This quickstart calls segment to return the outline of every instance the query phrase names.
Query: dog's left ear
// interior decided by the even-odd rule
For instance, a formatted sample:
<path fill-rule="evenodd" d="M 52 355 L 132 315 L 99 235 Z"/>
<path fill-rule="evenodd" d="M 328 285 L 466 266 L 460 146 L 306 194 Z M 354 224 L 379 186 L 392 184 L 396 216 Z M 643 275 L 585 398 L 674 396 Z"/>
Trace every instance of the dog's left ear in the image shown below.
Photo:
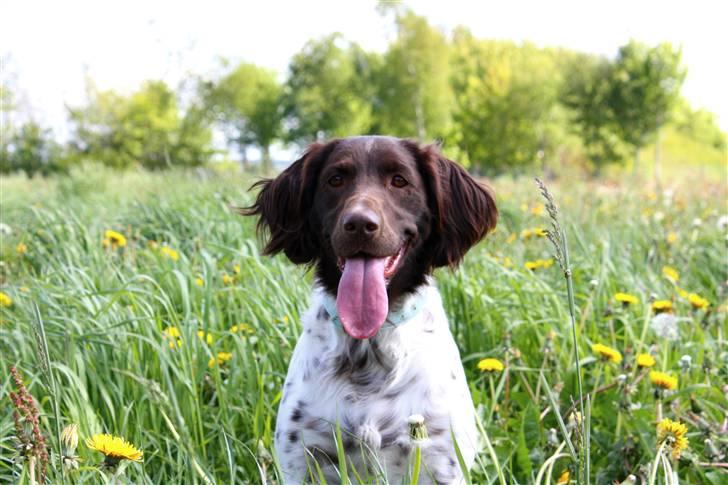
<path fill-rule="evenodd" d="M 267 231 L 268 235 L 263 254 L 272 255 L 282 252 L 295 264 L 312 264 L 319 258 L 319 245 L 310 227 L 308 214 L 312 203 L 318 171 L 336 142 L 331 142 L 327 144 L 311 144 L 301 157 L 274 179 L 265 179 L 255 183 L 251 188 L 261 187 L 253 205 L 239 210 L 242 215 L 251 216 L 259 216 L 257 227 L 259 232 Z"/>
<path fill-rule="evenodd" d="M 475 180 L 465 169 L 455 162 L 444 157 L 436 145 L 429 145 L 422 148 L 418 147 L 419 152 L 418 163 L 422 174 L 428 187 L 428 197 L 433 220 L 433 230 L 428 242 L 431 249 L 431 267 L 456 266 L 462 259 L 468 250 L 482 239 L 487 233 L 496 227 L 498 212 L 491 189 Z"/>

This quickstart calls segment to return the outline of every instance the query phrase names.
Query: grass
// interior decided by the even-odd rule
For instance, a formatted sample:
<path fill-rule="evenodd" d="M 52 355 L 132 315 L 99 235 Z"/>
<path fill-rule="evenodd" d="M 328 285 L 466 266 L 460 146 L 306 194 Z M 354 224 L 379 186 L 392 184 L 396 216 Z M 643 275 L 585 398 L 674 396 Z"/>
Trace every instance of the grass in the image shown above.
<path fill-rule="evenodd" d="M 77 422 L 82 440 L 99 431 L 122 436 L 144 451 L 144 462 L 126 466 L 125 475 L 132 483 L 276 482 L 278 475 L 272 439 L 280 392 L 311 285 L 310 275 L 281 258 L 261 258 L 252 221 L 235 215 L 229 206 L 249 203 L 248 179 L 235 174 L 210 172 L 118 173 L 90 166 L 65 178 L 29 181 L 21 177 L 2 178 L 2 220 L 13 232 L 2 236 L 0 290 L 13 300 L 0 313 L 0 483 L 28 480 L 15 449 L 9 368 L 17 365 L 41 410 L 41 426 L 52 452 L 49 478 L 60 484 L 58 428 Z M 574 481 L 578 471 L 569 451 L 590 456 L 591 483 L 621 482 L 631 473 L 647 480 L 657 456 L 655 391 L 645 370 L 635 367 L 635 355 L 649 351 L 656 359 L 655 368 L 679 378 L 678 390 L 659 395 L 663 416 L 687 424 L 690 447 L 670 465 L 686 483 L 725 483 L 726 437 L 719 432 L 728 408 L 723 386 L 726 381 L 726 233 L 716 223 L 726 212 L 726 185 L 703 178 L 700 183 L 666 184 L 667 192 L 656 194 L 641 186 L 593 181 L 550 183 L 569 241 L 576 310 L 575 327 L 589 423 L 589 450 L 581 450 L 574 410 L 580 406 L 566 286 L 558 264 L 526 270 L 525 261 L 550 260 L 553 249 L 544 236 L 521 237 L 524 229 L 546 228 L 550 223 L 532 179 L 495 179 L 501 213 L 498 230 L 469 254 L 458 272 L 438 271 L 436 276 L 461 353 L 488 446 L 484 446 L 469 477 L 472 483 L 534 483 L 538 477 L 553 483 L 568 469 Z M 680 335 L 676 341 L 660 337 L 651 329 L 653 298 L 671 300 Z M 98 482 L 102 456 L 80 444 L 81 470 L 65 473 L 65 483 Z M 591 352 L 594 343 L 606 344 L 622 353 L 621 363 L 608 362 Z M 122 233 L 128 241 L 124 248 L 103 247 L 102 240 L 108 228 Z M 477 363 L 488 356 L 504 362 L 504 372 L 479 372 Z M 680 290 L 708 298 L 708 310 L 694 309 Z M 640 302 L 625 307 L 614 300 L 616 292 L 633 293 Z M 679 270 L 676 284 L 662 275 L 665 264 Z M 217 364 L 218 352 L 231 353 L 230 360 Z M 159 249 L 165 245 L 177 252 L 177 260 Z M 420 483 L 427 479 L 427 463 L 421 463 Z M 690 368 L 680 364 L 683 355 L 691 356 Z M 169 337 L 172 326 L 180 335 Z"/>

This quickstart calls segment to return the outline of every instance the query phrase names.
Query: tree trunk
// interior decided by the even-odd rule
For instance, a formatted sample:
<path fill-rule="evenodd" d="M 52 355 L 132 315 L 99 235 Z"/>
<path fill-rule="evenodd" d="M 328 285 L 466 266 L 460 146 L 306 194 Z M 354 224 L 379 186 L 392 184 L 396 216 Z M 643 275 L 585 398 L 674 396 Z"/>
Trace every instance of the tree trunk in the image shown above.
<path fill-rule="evenodd" d="M 246 173 L 249 169 L 249 163 L 247 151 L 247 147 L 241 143 L 240 148 L 241 158 L 241 162 L 242 170 Z"/>
<path fill-rule="evenodd" d="M 273 170 L 271 157 L 270 152 L 270 145 L 265 146 L 261 147 L 261 170 L 264 175 L 271 175 Z"/>
<path fill-rule="evenodd" d="M 661 189 L 661 131 L 658 129 L 656 133 L 655 145 L 654 162 L 654 177 L 657 190 L 660 191 Z"/>

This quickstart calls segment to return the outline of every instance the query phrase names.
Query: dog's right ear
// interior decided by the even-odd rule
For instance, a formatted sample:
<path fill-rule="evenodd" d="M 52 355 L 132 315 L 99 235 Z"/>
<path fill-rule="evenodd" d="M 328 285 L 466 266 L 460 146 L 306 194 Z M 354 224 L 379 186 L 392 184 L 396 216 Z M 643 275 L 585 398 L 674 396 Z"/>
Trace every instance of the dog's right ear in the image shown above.
<path fill-rule="evenodd" d="M 302 156 L 274 179 L 263 179 L 252 185 L 251 189 L 261 187 L 253 205 L 239 210 L 242 215 L 251 216 L 259 216 L 257 227 L 259 233 L 268 232 L 263 254 L 272 255 L 282 252 L 295 264 L 311 264 L 319 258 L 319 245 L 310 227 L 308 214 L 313 202 L 313 193 L 321 166 L 333 148 L 334 142 L 326 144 L 311 144 Z"/>

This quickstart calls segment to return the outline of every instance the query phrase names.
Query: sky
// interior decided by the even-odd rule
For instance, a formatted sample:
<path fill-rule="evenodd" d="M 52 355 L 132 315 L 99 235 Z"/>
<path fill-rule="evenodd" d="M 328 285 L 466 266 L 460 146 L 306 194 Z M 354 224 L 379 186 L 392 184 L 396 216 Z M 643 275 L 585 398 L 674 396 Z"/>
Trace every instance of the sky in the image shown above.
<path fill-rule="evenodd" d="M 99 88 L 131 92 L 147 79 L 162 79 L 174 86 L 189 73 L 210 75 L 220 71 L 220 59 L 251 62 L 277 70 L 283 80 L 289 59 L 309 40 L 337 31 L 368 50 L 383 51 L 394 33 L 391 23 L 376 11 L 376 0 L 236 1 L 93 1 L 71 0 L 58 1 L 0 0 L 0 56 L 2 60 L 0 79 L 19 89 L 20 100 L 37 121 L 51 127 L 60 139 L 68 137 L 66 107 L 83 105 L 85 80 L 88 75 Z M 466 25 L 477 37 L 530 41 L 542 46 L 559 46 L 614 57 L 619 47 L 631 38 L 651 44 L 667 41 L 681 47 L 688 74 L 682 92 L 694 107 L 706 108 L 717 114 L 722 128 L 728 131 L 728 64 L 725 52 L 728 42 L 728 2 L 696 0 L 690 1 L 615 0 L 602 2 L 562 0 L 536 1 L 447 0 L 439 1 L 419 0 L 404 3 L 447 33 L 458 25 Z"/>

